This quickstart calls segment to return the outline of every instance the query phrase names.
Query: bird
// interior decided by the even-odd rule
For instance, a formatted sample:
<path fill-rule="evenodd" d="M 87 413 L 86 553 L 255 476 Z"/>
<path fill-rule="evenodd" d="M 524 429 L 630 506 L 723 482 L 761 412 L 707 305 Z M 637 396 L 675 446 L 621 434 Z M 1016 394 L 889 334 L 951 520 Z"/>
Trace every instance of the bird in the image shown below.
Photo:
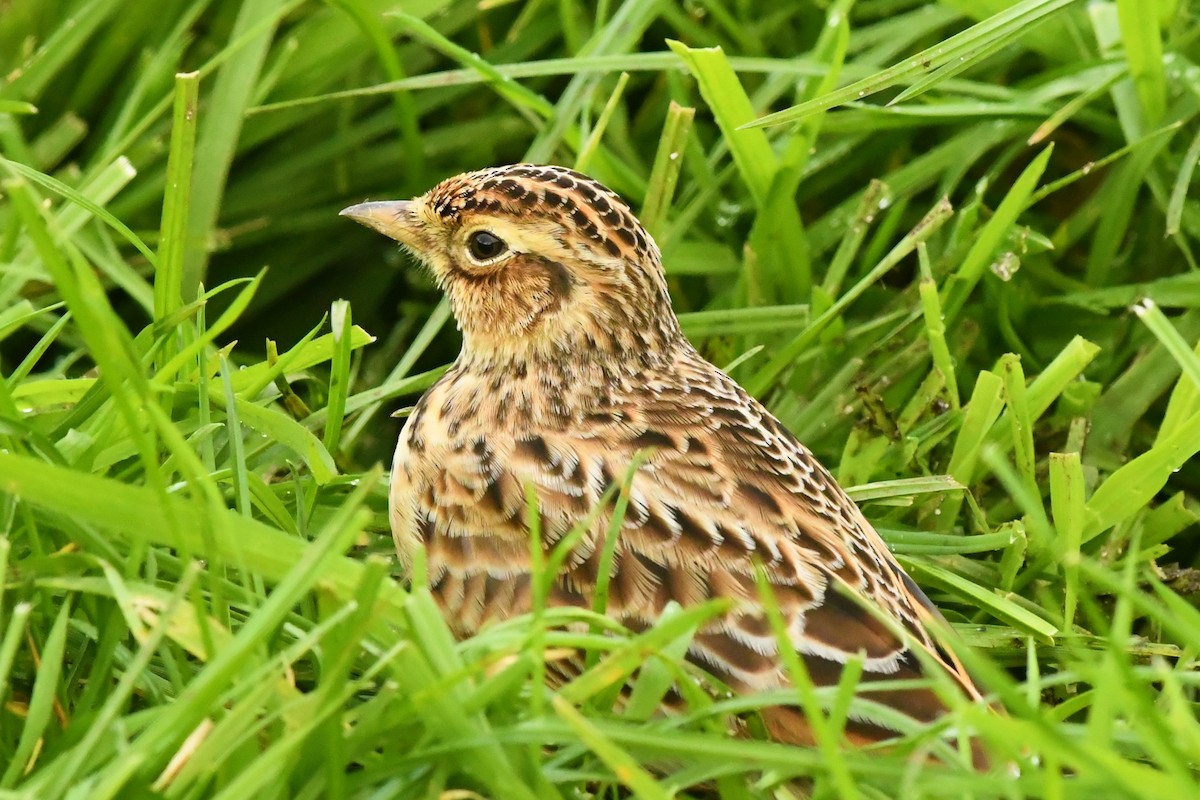
<path fill-rule="evenodd" d="M 648 630 L 672 601 L 686 608 L 717 597 L 728 609 L 702 626 L 690 642 L 686 659 L 737 693 L 787 689 L 792 683 L 755 579 L 764 575 L 785 626 L 786 639 L 816 686 L 836 685 L 849 660 L 862 659 L 858 694 L 919 722 L 933 722 L 948 710 L 942 696 L 919 681 L 873 689 L 879 683 L 927 677 L 936 668 L 969 702 L 984 702 L 982 692 L 944 641 L 945 620 L 828 470 L 758 400 L 700 354 L 684 335 L 672 306 L 659 248 L 619 195 L 582 173 L 555 165 L 513 164 L 455 175 L 412 200 L 364 202 L 339 213 L 395 240 L 427 268 L 446 297 L 463 341 L 457 359 L 411 410 L 399 438 L 390 475 L 389 520 L 400 558 L 408 567 L 423 548 L 430 591 L 455 635 L 463 638 L 532 609 L 531 514 L 525 487 L 533 487 L 541 543 L 547 553 L 624 482 L 625 516 L 611 527 L 612 512 L 596 516 L 572 548 L 549 589 L 549 605 L 590 608 L 597 585 L 607 578 L 607 614 L 634 632 Z M 814 729 L 798 704 L 762 708 L 763 728 L 776 741 L 812 746 Z M 853 744 L 877 743 L 898 736 L 894 722 L 860 713 L 848 719 L 843 735 Z M 972 743 L 977 768 L 987 757 Z"/>

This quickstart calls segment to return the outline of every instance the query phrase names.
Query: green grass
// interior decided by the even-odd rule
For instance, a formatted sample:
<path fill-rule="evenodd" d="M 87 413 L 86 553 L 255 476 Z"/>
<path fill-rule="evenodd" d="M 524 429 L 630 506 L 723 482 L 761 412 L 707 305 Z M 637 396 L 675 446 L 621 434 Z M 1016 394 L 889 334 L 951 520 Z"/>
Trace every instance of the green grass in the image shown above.
<path fill-rule="evenodd" d="M 0 15 L 0 798 L 619 797 L 695 796 L 701 783 L 724 798 L 770 797 L 779 781 L 805 775 L 818 798 L 1162 798 L 1200 795 L 1200 571 L 1200 276 L 1200 195 L 1194 190 L 1200 138 L 1200 7 L 1188 0 L 832 0 L 821 4 L 707 0 L 485 2 L 352 0 L 198 0 L 173 4 L 8 0 Z M 961 632 L 963 658 L 1008 715 L 965 705 L 883 753 L 841 749 L 836 738 L 856 703 L 852 684 L 785 695 L 828 710 L 819 750 L 727 736 L 726 718 L 780 698 L 711 697 L 681 661 L 689 636 L 714 608 L 677 609 L 636 637 L 591 614 L 548 608 L 456 644 L 424 591 L 398 577 L 385 515 L 386 464 L 406 406 L 431 384 L 458 349 L 453 325 L 431 282 L 390 244 L 337 218 L 337 209 L 366 198 L 407 197 L 458 171 L 525 158 L 584 166 L 631 201 L 660 243 L 683 327 L 704 352 L 760 397 L 847 483 L 901 560 Z M 1021 774 L 974 774 L 941 733 L 971 729 Z M 559 647 L 587 648 L 591 670 L 553 695 L 539 677 Z M 679 680 L 690 709 L 680 717 L 655 716 L 661 694 Z M 630 704 L 614 711 L 614 688 L 640 666 Z"/>

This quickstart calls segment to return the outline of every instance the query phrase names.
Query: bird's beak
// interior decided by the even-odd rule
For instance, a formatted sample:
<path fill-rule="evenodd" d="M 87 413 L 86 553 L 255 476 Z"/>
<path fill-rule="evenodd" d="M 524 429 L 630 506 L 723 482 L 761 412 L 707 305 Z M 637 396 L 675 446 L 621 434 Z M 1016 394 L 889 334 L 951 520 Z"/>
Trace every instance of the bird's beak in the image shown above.
<path fill-rule="evenodd" d="M 379 201 L 356 204 L 340 211 L 338 215 L 348 217 L 365 226 L 373 229 L 401 243 L 414 244 L 414 237 L 417 221 L 415 211 L 416 202 L 411 201 Z"/>

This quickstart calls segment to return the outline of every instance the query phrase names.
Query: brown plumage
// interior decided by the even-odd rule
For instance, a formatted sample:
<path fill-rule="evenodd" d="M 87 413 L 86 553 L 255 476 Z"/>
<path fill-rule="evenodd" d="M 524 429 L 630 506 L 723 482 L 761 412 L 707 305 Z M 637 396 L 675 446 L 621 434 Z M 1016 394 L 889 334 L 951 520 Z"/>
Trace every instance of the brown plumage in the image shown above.
<path fill-rule="evenodd" d="M 672 311 L 656 245 L 617 195 L 581 174 L 560 167 L 515 165 L 454 176 L 413 201 L 360 204 L 342 213 L 399 241 L 429 267 L 448 297 L 464 341 L 459 359 L 415 407 L 401 435 L 392 466 L 391 526 L 402 558 L 425 546 L 431 590 L 458 635 L 530 610 L 530 560 L 524 485 L 536 488 L 543 541 L 548 550 L 597 504 L 609 486 L 622 480 L 637 452 L 649 453 L 634 477 L 612 567 L 607 612 L 635 631 L 650 626 L 672 599 L 685 607 L 715 597 L 732 599 L 733 609 L 697 633 L 688 658 L 739 692 L 781 688 L 789 683 L 755 586 L 755 562 L 764 567 L 796 649 L 817 685 L 835 684 L 846 661 L 862 652 L 865 666 L 860 692 L 919 721 L 933 720 L 946 709 L 928 688 L 870 692 L 875 681 L 921 677 L 923 667 L 912 651 L 922 649 L 974 700 L 980 695 L 958 662 L 936 643 L 925 625 L 939 613 L 894 559 L 855 504 L 802 444 L 737 383 L 701 357 L 682 334 Z M 609 523 L 604 514 L 575 548 L 552 588 L 551 603 L 590 607 Z M 811 743 L 810 730 L 796 709 L 779 708 L 763 714 L 769 730 L 779 740 Z M 875 741 L 895 734 L 876 720 L 856 719 L 846 729 L 851 741 Z M 889 624 L 862 607 L 871 604 Z"/>

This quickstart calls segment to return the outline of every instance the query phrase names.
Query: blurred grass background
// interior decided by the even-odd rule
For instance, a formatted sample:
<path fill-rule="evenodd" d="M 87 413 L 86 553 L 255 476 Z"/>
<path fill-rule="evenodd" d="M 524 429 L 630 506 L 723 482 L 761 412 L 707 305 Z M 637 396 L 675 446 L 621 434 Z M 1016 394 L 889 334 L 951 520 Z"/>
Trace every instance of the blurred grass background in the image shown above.
<path fill-rule="evenodd" d="M 0 1 L 0 797 L 361 797 L 772 796 L 783 779 L 806 775 L 816 797 L 1189 797 L 1198 795 L 1197 651 L 1200 645 L 1196 451 L 1200 450 L 1200 201 L 1193 187 L 1200 153 L 1200 7 L 1189 0 L 868 0 L 778 4 L 755 0 L 426 0 L 204 0 L 152 3 Z M 770 700 L 691 697 L 689 714 L 662 720 L 652 713 L 671 681 L 696 682 L 680 658 L 687 636 L 712 609 L 682 610 L 645 635 L 567 633 L 554 609 L 455 645 L 425 595 L 393 577 L 382 473 L 407 407 L 458 352 L 455 328 L 429 279 L 391 244 L 336 217 L 350 202 L 411 196 L 458 171 L 522 160 L 575 165 L 622 193 L 659 241 L 683 327 L 705 354 L 765 401 L 852 490 L 895 551 L 972 646 L 963 655 L 1010 716 L 964 707 L 883 754 L 838 749 L 852 685 L 816 693 L 830 706 L 829 745 L 816 752 L 727 737 L 724 718 Z M 1021 774 L 976 775 L 937 738 L 950 727 L 974 730 Z M 594 649 L 598 666 L 553 697 L 539 687 L 545 657 L 566 644 Z M 644 661 L 632 706 L 614 711 L 612 688 Z"/>

